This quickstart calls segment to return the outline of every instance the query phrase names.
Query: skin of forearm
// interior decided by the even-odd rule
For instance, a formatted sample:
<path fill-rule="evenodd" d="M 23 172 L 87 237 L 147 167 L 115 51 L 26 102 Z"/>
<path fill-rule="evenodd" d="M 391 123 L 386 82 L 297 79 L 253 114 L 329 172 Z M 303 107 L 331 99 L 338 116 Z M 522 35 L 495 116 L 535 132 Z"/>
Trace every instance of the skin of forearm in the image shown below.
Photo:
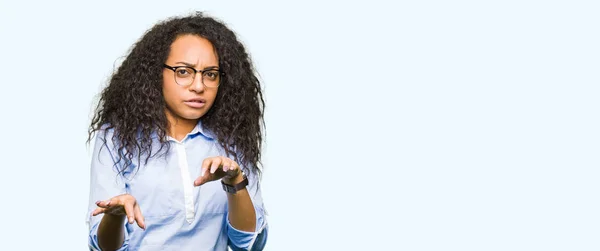
<path fill-rule="evenodd" d="M 236 229 L 243 231 L 250 232 L 254 232 L 256 229 L 256 213 L 252 202 L 247 189 L 242 189 L 233 194 L 228 193 L 228 200 L 229 220 L 232 226 Z M 235 184 L 240 183 L 243 179 L 240 174 L 237 178 L 232 181 L 226 183 Z"/>
<path fill-rule="evenodd" d="M 97 235 L 100 248 L 104 251 L 116 250 L 122 246 L 124 241 L 124 224 L 125 216 L 120 216 L 109 214 L 105 214 L 102 219 L 98 227 L 98 231 Z"/>

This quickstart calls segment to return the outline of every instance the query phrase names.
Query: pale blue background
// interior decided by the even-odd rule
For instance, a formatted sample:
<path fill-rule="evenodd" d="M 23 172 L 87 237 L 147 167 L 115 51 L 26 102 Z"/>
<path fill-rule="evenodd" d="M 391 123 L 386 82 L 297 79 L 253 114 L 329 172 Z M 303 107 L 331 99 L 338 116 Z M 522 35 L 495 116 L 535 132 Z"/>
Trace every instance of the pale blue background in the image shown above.
<path fill-rule="evenodd" d="M 599 186 L 600 142 L 599 96 L 600 36 L 600 7 L 597 1 L 407 1 L 387 4 L 381 1 L 339 2 L 299 1 L 288 5 L 280 2 L 166 1 L 106 1 L 97 4 L 80 1 L 1 1 L 0 6 L 0 106 L 2 138 L 0 188 L 0 234 L 4 250 L 86 250 L 87 232 L 84 222 L 89 188 L 89 151 L 84 143 L 93 99 L 131 44 L 159 19 L 199 9 L 227 21 L 249 48 L 265 87 L 268 128 L 263 189 L 271 230 L 266 250 L 600 250 Z"/>

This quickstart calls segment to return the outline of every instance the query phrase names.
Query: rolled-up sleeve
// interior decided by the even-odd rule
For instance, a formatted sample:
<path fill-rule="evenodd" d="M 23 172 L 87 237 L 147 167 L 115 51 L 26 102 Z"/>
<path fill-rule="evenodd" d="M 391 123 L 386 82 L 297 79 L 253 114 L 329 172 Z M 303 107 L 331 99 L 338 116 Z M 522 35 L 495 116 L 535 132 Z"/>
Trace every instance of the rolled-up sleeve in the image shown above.
<path fill-rule="evenodd" d="M 266 219 L 266 214 L 264 208 L 258 177 L 255 173 L 251 172 L 248 175 L 249 184 L 247 188 L 255 209 L 256 215 L 256 228 L 255 232 L 248 232 L 239 230 L 234 228 L 229 221 L 229 216 L 226 217 L 227 226 L 227 230 L 230 246 L 233 251 L 244 250 L 262 250 L 266 244 L 267 238 L 268 227 Z"/>
<path fill-rule="evenodd" d="M 114 153 L 116 152 L 112 140 L 112 134 L 109 132 L 105 134 L 103 129 L 96 133 L 96 137 L 92 154 L 91 170 L 90 177 L 90 191 L 89 202 L 86 220 L 89 228 L 89 239 L 88 243 L 91 250 L 101 250 L 98 243 L 97 233 L 99 224 L 104 214 L 92 216 L 92 212 L 97 208 L 95 201 L 106 200 L 118 195 L 126 193 L 126 187 L 121 175 L 119 173 L 119 165 L 115 165 L 116 158 Z M 129 235 L 128 231 L 125 231 L 125 240 L 123 246 L 119 250 L 128 250 Z"/>

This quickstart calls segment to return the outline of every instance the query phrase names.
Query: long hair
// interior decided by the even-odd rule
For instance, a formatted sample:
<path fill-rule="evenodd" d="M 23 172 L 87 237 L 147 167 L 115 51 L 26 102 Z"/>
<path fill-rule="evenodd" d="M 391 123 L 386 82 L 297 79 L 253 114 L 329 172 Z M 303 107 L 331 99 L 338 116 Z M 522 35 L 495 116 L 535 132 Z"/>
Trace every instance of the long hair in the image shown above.
<path fill-rule="evenodd" d="M 124 60 L 111 77 L 107 87 L 102 91 L 89 128 L 88 143 L 96 132 L 104 129 L 105 135 L 108 130 L 113 130 L 113 140 L 118 154 L 118 162 L 124 160 L 123 171 L 135 158 L 139 162 L 143 159 L 147 163 L 148 159 L 163 150 L 169 151 L 169 145 L 166 139 L 168 122 L 165 112 L 166 104 L 162 93 L 163 71 L 162 65 L 168 57 L 171 45 L 178 36 L 190 34 L 205 38 L 213 44 L 219 59 L 219 66 L 226 74 L 222 77 L 215 101 L 210 109 L 200 120 L 204 128 L 213 133 L 222 148 L 242 166 L 251 167 L 251 171 L 259 171 L 264 123 L 264 101 L 261 87 L 251 60 L 246 50 L 233 31 L 220 21 L 198 12 L 188 16 L 171 18 L 157 24 L 146 32 L 132 47 Z M 153 147 L 152 138 L 157 136 L 161 145 Z"/>

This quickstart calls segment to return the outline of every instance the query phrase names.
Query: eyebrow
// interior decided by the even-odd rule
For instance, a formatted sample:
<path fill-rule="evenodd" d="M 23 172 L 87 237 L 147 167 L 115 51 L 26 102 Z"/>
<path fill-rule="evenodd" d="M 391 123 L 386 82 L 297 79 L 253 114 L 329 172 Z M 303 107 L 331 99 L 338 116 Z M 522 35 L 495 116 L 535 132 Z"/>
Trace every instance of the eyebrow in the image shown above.
<path fill-rule="evenodd" d="M 194 68 L 195 70 L 196 65 L 194 64 L 189 63 L 180 61 L 175 63 L 176 64 L 182 64 L 188 67 Z M 219 67 L 217 66 L 208 66 L 201 70 L 217 69 L 219 69 Z"/>

